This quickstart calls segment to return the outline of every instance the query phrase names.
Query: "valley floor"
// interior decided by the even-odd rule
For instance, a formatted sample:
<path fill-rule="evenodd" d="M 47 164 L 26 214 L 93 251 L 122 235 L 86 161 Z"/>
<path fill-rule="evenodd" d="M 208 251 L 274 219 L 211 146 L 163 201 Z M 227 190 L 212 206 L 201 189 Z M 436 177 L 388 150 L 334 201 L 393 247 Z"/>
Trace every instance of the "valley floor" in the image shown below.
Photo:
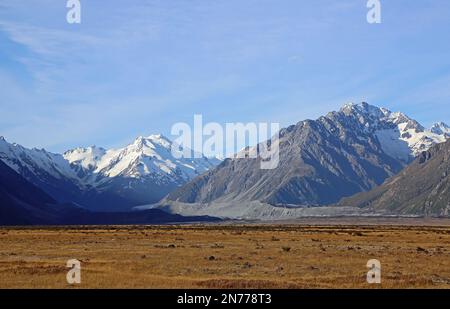
<path fill-rule="evenodd" d="M 0 288 L 74 288 L 66 283 L 66 262 L 70 259 L 81 260 L 81 283 L 77 288 L 357 288 L 450 288 L 450 220 L 386 219 L 382 221 L 361 220 L 351 226 L 352 219 L 319 220 L 312 222 L 305 219 L 301 222 L 282 224 L 238 224 L 163 226 L 54 227 L 30 228 L 0 228 Z M 381 263 L 381 285 L 370 285 L 366 282 L 367 262 L 371 259 L 378 259 Z"/>

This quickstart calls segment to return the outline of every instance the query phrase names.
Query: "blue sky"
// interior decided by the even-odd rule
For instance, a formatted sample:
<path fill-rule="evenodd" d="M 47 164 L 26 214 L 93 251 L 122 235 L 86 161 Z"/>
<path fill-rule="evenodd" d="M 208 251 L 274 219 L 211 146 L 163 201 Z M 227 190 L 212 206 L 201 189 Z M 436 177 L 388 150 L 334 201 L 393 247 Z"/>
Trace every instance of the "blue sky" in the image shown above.
<path fill-rule="evenodd" d="M 9 140 L 30 147 L 43 147 L 56 153 L 77 146 L 97 145 L 107 147 L 123 146 L 138 136 L 162 133 L 169 136 L 171 126 L 179 121 L 192 123 L 194 113 L 202 113 L 205 122 L 280 122 L 283 127 L 307 118 L 315 118 L 348 102 L 365 101 L 397 111 L 402 111 L 427 126 L 437 121 L 450 122 L 450 0 L 382 0 L 382 24 L 375 25 L 366 23 L 366 0 L 216 0 L 166 0 L 154 1 L 82 0 L 82 24 L 72 26 L 66 22 L 66 0 L 0 0 L 0 134 Z"/>

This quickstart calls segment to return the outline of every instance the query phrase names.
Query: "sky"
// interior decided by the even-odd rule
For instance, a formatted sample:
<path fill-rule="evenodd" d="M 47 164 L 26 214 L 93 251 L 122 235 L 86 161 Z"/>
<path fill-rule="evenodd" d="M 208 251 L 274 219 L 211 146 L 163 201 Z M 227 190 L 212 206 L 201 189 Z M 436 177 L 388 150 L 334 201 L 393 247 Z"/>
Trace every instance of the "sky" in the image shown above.
<path fill-rule="evenodd" d="M 0 0 L 0 132 L 8 141 L 58 152 L 81 146 L 121 147 L 129 143 L 136 137 L 160 133 L 169 136 L 172 125 L 178 122 L 193 123 L 194 114 L 202 114 L 204 122 L 278 122 L 284 127 L 306 119 L 314 119 L 347 103 L 364 101 L 396 111 L 401 111 L 428 127 L 439 120 L 450 123 L 450 0 L 381 0 L 382 24 L 368 24 L 367 19 L 367 0 L 257 0 L 81 0 L 81 24 L 69 24 L 66 20 L 66 0 Z"/>

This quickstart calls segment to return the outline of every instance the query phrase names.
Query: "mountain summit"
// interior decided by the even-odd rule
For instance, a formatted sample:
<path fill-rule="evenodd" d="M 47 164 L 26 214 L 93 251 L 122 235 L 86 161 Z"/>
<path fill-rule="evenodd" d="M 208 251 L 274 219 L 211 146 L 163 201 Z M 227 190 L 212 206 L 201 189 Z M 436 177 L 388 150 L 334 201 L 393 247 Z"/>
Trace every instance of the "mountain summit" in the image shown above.
<path fill-rule="evenodd" d="M 78 148 L 64 153 L 64 158 L 72 164 L 85 172 L 85 179 L 89 179 L 91 183 L 101 183 L 110 178 L 119 176 L 130 178 L 141 178 L 151 175 L 157 179 L 161 183 L 166 182 L 183 183 L 202 173 L 217 164 L 215 160 L 204 157 L 198 160 L 190 159 L 175 159 L 171 152 L 172 142 L 167 138 L 162 135 L 152 135 L 148 137 L 137 137 L 134 142 L 123 148 L 107 150 L 93 146 L 88 148 Z"/>
<path fill-rule="evenodd" d="M 450 126 L 442 122 L 441 122 L 434 124 L 431 129 L 431 132 L 436 133 L 434 134 L 445 135 L 450 136 Z"/>
<path fill-rule="evenodd" d="M 125 148 L 105 150 L 97 147 L 79 148 L 65 152 L 64 157 L 77 172 L 80 178 L 86 183 L 101 191 L 109 191 L 114 192 L 122 197 L 132 201 L 134 205 L 156 202 L 173 190 L 218 164 L 218 160 L 204 157 L 196 159 L 174 158 L 171 152 L 172 142 L 163 135 L 151 135 L 147 137 L 140 136 Z"/>
<path fill-rule="evenodd" d="M 433 145 L 445 141 L 447 136 L 427 130 L 416 121 L 401 113 L 394 112 L 365 103 L 344 105 L 339 111 L 332 112 L 315 120 L 305 120 L 280 131 L 280 162 L 278 168 L 271 170 L 259 170 L 259 159 L 227 159 L 216 168 L 196 178 L 192 181 L 170 193 L 160 204 L 170 211 L 181 213 L 192 208 L 189 204 L 204 205 L 202 214 L 212 204 L 230 205 L 255 201 L 275 206 L 292 207 L 325 205 L 334 203 L 345 197 L 363 191 L 369 190 L 381 184 L 385 179 L 398 173 L 420 153 L 427 150 Z M 232 213 L 222 212 L 223 216 L 238 217 L 247 211 L 243 208 Z M 255 216 L 261 215 L 255 211 Z M 214 215 L 214 210 L 209 214 Z"/>
<path fill-rule="evenodd" d="M 393 157 L 407 163 L 414 159 L 417 155 L 426 150 L 436 143 L 443 143 L 446 139 L 445 132 L 438 130 L 435 126 L 429 130 L 425 129 L 421 124 L 402 113 L 398 112 L 392 112 L 387 109 L 374 106 L 364 102 L 360 104 L 347 104 L 339 111 L 348 117 L 355 119 L 359 122 L 360 126 L 359 130 L 362 130 L 369 134 L 374 134 L 377 138 L 384 152 Z M 335 113 L 331 113 L 330 115 L 331 119 Z M 445 124 L 441 123 L 444 128 Z"/>
<path fill-rule="evenodd" d="M 63 203 L 74 202 L 92 210 L 105 211 L 113 210 L 118 211 L 126 210 L 139 205 L 157 202 L 171 191 L 218 164 L 219 160 L 203 157 L 196 159 L 177 159 L 172 156 L 171 151 L 172 142 L 162 135 L 151 135 L 147 137 L 138 137 L 130 144 L 124 148 L 107 150 L 103 148 L 94 146 L 69 150 L 62 155 L 48 152 L 42 149 L 28 149 L 17 144 L 10 144 L 4 139 L 0 139 L 0 159 L 16 172 L 51 196 L 56 200 Z"/>
<path fill-rule="evenodd" d="M 57 204 L 74 203 L 94 211 L 126 211 L 136 206 L 159 203 L 166 210 L 180 214 L 197 215 L 195 207 L 204 215 L 236 218 L 245 215 L 252 218 L 270 217 L 281 209 L 290 209 L 285 214 L 294 209 L 334 204 L 343 198 L 362 192 L 371 190 L 399 172 L 412 161 L 435 145 L 445 142 L 449 137 L 449 127 L 443 123 L 437 123 L 430 130 L 401 112 L 393 112 L 364 102 L 359 104 L 346 104 L 340 109 L 314 120 L 305 120 L 280 131 L 279 166 L 272 170 L 261 170 L 260 158 L 226 159 L 219 164 L 219 160 L 203 157 L 192 159 L 176 159 L 171 152 L 172 141 L 162 135 L 140 136 L 128 145 L 118 149 L 106 149 L 94 146 L 69 150 L 63 154 L 55 154 L 42 149 L 28 149 L 17 144 L 8 143 L 4 138 L 0 138 L 0 160 L 26 180 L 53 198 Z M 257 145 L 247 151 L 257 151 Z M 220 205 L 219 212 L 213 205 Z"/>

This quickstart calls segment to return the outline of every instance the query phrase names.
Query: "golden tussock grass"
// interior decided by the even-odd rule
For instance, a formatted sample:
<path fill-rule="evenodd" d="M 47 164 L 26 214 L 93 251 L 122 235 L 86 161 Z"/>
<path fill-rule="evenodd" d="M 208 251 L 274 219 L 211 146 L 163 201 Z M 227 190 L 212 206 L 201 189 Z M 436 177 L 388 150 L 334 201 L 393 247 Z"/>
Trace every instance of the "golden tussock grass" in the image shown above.
<path fill-rule="evenodd" d="M 77 259 L 82 262 L 82 283 L 75 288 L 337 288 L 450 288 L 450 226 L 363 226 L 340 225 L 332 226 L 281 225 L 218 225 L 192 226 L 153 226 L 26 228 L 0 228 L 0 288 L 74 288 L 66 283 L 66 260 Z M 382 284 L 375 286 L 366 284 L 366 264 L 369 259 L 379 259 L 382 265 Z"/>

